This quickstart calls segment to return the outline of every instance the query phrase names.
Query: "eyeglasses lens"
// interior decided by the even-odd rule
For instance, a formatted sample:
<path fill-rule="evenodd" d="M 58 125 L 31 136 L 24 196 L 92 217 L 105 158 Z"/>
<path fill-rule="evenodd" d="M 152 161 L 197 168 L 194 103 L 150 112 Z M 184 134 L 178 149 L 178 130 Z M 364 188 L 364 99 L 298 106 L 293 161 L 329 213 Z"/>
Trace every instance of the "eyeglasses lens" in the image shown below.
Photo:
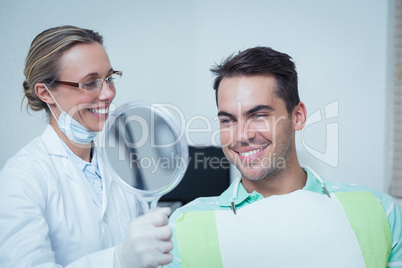
<path fill-rule="evenodd" d="M 119 82 L 121 77 L 121 73 L 116 73 L 104 79 L 98 79 L 91 82 L 85 84 L 85 88 L 87 91 L 96 92 L 100 90 L 102 86 L 103 81 L 105 80 L 108 85 L 111 86 L 115 86 Z"/>

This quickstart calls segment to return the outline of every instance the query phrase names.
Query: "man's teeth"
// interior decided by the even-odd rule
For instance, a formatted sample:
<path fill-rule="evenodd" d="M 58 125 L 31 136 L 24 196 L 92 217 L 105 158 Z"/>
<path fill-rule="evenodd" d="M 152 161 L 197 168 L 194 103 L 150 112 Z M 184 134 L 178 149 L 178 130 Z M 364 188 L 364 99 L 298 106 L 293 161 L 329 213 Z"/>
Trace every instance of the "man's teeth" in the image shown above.
<path fill-rule="evenodd" d="M 246 157 L 251 156 L 249 155 L 253 155 L 259 152 L 264 148 L 262 147 L 255 150 L 246 152 L 239 152 L 240 155 Z"/>
<path fill-rule="evenodd" d="M 98 109 L 92 108 L 94 109 L 89 109 L 90 112 L 97 114 L 108 114 L 109 110 L 108 108 L 102 109 Z"/>

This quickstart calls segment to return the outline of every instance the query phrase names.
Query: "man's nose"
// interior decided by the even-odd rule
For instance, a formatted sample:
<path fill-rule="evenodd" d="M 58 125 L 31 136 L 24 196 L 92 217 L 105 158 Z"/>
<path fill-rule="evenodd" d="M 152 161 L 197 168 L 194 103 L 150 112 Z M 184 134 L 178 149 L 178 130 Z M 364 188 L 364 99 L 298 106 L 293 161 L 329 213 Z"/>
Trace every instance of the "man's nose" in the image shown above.
<path fill-rule="evenodd" d="M 239 121 L 237 133 L 237 137 L 238 142 L 242 142 L 242 143 L 250 141 L 254 139 L 256 135 L 256 128 L 255 130 L 250 122 L 251 121 L 245 120 L 244 119 Z"/>

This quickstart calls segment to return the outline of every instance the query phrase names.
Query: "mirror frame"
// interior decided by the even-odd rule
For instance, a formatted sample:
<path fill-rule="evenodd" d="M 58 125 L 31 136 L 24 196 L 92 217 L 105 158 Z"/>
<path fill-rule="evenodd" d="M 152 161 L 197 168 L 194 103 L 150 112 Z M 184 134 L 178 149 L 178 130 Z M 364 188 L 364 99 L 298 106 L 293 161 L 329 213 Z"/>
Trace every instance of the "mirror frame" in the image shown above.
<path fill-rule="evenodd" d="M 115 110 L 108 118 L 103 129 L 102 142 L 102 152 L 106 166 L 111 174 L 117 178 L 117 182 L 127 190 L 148 200 L 154 199 L 163 196 L 172 190 L 180 183 L 187 169 L 189 154 L 188 144 L 185 137 L 183 128 L 182 135 L 179 130 L 180 128 L 171 112 L 160 104 L 151 102 L 139 101 L 133 101 L 122 105 Z M 133 108 L 139 108 L 148 109 L 151 114 L 154 113 L 162 118 L 167 124 L 173 132 L 174 135 L 180 139 L 176 142 L 179 147 L 180 161 L 181 161 L 180 165 L 176 169 L 172 179 L 168 185 L 155 190 L 143 190 L 137 189 L 125 182 L 114 169 L 107 155 L 109 134 L 111 128 L 115 123 L 117 118 L 127 111 Z M 159 109 L 151 109 L 152 105 L 154 105 Z"/>

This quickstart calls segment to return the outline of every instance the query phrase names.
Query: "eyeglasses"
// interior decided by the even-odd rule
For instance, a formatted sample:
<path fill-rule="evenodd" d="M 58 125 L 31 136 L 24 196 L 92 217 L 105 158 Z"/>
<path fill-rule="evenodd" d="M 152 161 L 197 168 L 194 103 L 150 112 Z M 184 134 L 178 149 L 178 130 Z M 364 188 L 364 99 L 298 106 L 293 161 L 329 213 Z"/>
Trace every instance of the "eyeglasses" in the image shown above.
<path fill-rule="evenodd" d="M 103 79 L 97 79 L 90 82 L 84 83 L 80 83 L 61 81 L 55 81 L 55 83 L 71 86 L 83 89 L 86 91 L 93 92 L 98 92 L 101 88 L 104 80 L 108 85 L 110 87 L 114 87 L 119 81 L 122 76 L 122 72 L 120 71 L 113 71 L 111 75 Z"/>

